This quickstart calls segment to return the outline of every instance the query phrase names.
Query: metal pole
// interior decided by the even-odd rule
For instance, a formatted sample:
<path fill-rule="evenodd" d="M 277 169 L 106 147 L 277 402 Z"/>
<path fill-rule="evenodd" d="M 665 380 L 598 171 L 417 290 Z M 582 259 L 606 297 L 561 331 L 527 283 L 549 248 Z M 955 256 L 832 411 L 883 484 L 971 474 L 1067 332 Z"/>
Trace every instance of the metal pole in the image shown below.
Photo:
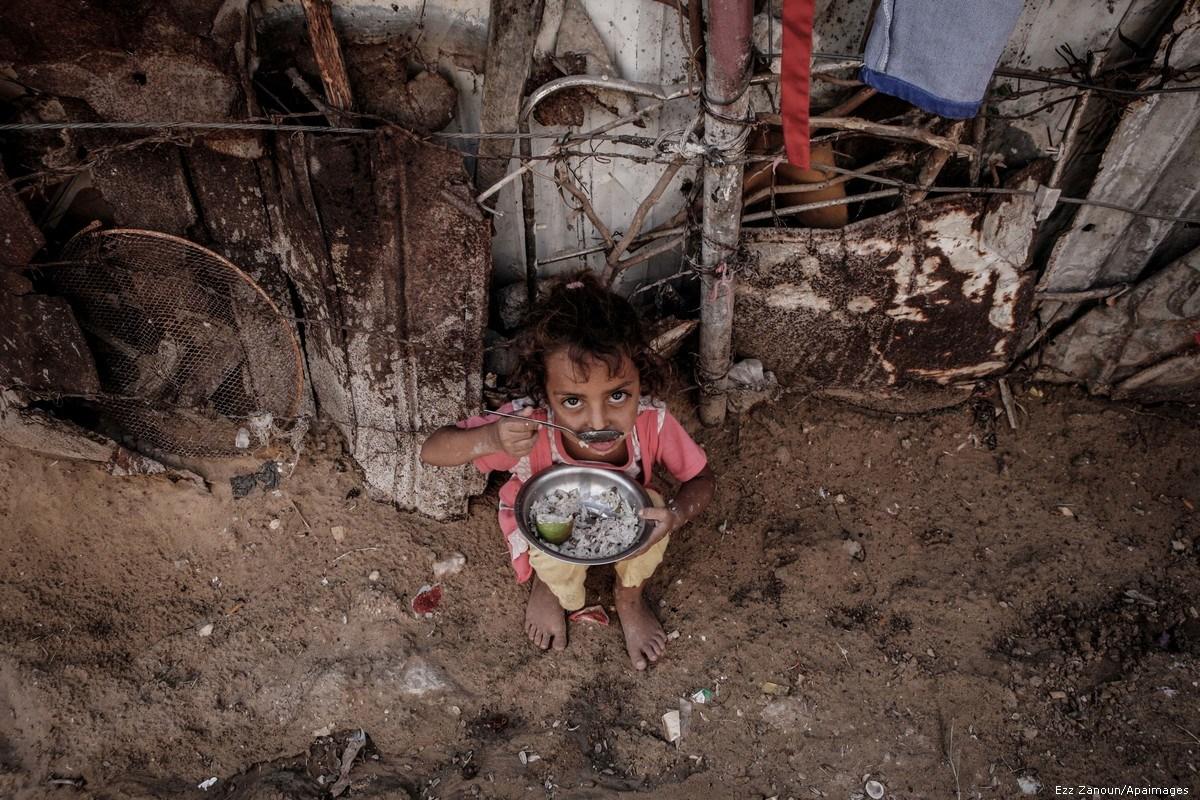
<path fill-rule="evenodd" d="M 727 373 L 731 363 L 734 296 L 734 276 L 728 262 L 737 252 L 742 212 L 743 167 L 741 163 L 750 131 L 748 118 L 753 0 L 707 0 L 707 37 L 704 99 L 705 115 L 704 143 L 709 150 L 703 177 L 704 187 L 701 258 L 701 322 L 698 372 L 701 387 L 700 418 L 705 425 L 719 425 L 725 421 L 727 406 Z"/>

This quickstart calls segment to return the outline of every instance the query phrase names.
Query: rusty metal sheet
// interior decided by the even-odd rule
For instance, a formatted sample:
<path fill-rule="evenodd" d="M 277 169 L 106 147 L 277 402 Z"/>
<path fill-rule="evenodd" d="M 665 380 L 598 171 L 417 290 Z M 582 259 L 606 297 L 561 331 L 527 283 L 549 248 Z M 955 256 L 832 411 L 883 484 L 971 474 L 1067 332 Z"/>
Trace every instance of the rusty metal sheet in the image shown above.
<path fill-rule="evenodd" d="M 999 372 L 1007 365 L 1032 298 L 1031 277 L 1024 272 L 1034 224 L 1030 204 L 1025 197 L 990 205 L 981 199 L 949 198 L 893 212 L 836 230 L 796 229 L 743 229 L 743 242 L 753 264 L 739 274 L 735 315 L 735 351 L 741 356 L 757 357 L 786 381 L 824 387 L 886 387 L 917 380 L 944 383 L 967 381 Z"/>
<path fill-rule="evenodd" d="M 288 138 L 277 142 L 279 181 L 277 223 L 273 227 L 282 260 L 304 307 L 306 342 L 311 375 L 321 412 L 339 425 L 373 495 L 442 519 L 465 513 L 467 496 L 482 489 L 482 479 L 470 466 L 452 469 L 426 467 L 419 462 L 419 446 L 431 430 L 476 412 L 481 405 L 483 340 L 491 265 L 489 224 L 472 210 L 470 187 L 459 154 L 398 132 L 356 137 Z"/>

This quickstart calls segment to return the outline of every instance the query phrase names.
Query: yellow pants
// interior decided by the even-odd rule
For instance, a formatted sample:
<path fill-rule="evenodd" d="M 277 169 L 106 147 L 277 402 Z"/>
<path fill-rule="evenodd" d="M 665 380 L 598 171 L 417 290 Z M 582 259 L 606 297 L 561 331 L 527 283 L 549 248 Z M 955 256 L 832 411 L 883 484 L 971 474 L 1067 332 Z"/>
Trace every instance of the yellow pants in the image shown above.
<path fill-rule="evenodd" d="M 559 561 L 532 547 L 529 552 L 530 564 L 537 576 L 551 591 L 559 601 L 563 609 L 569 612 L 582 608 L 585 604 L 585 581 L 588 567 Z M 614 568 L 622 587 L 632 588 L 640 585 L 652 575 L 662 561 L 671 537 L 667 536 L 645 551 L 635 556 L 616 562 Z M 661 507 L 663 503 L 662 497 L 651 489 L 650 494 L 655 505 Z"/>

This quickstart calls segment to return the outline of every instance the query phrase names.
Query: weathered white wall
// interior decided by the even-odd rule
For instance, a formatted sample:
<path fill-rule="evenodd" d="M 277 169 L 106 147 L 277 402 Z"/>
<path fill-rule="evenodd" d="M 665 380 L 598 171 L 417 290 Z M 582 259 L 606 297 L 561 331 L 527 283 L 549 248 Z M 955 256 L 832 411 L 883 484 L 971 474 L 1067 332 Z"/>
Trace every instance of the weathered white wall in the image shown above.
<path fill-rule="evenodd" d="M 412 38 L 421 30 L 418 46 L 425 61 L 438 64 L 441 73 L 454 82 L 459 92 L 458 117 L 448 130 L 478 131 L 483 84 L 482 65 L 487 36 L 488 0 L 396 0 L 334 0 L 334 17 L 341 33 L 350 42 L 376 42 Z M 584 0 L 584 4 L 623 79 L 660 84 L 674 84 L 686 81 L 686 48 L 681 40 L 677 11 L 650 0 Z M 591 194 L 596 211 L 614 231 L 624 231 L 642 199 L 649 193 L 665 167 L 659 164 L 638 164 L 621 158 L 577 160 L 572 164 L 585 190 Z M 535 182 L 537 252 L 540 260 L 592 246 L 601 241 L 589 222 L 565 206 L 554 183 L 541 176 Z M 504 215 L 496 219 L 496 235 L 493 242 L 494 284 L 500 286 L 524 279 L 525 246 L 518 180 L 500 192 L 497 207 Z M 643 127 L 628 125 L 611 132 L 655 137 L 660 131 L 685 128 L 698 107 L 695 101 L 679 100 L 659 114 L 650 114 Z M 646 223 L 646 230 L 670 218 L 683 204 L 679 184 L 696 176 L 695 168 L 682 169 Z M 635 282 L 648 274 L 668 274 L 678 269 L 682 255 L 676 250 L 630 271 L 625 283 Z M 264 0 L 264 18 L 302 16 L 298 0 Z M 613 119 L 604 109 L 587 111 L 581 131 L 593 128 Z M 546 265 L 540 274 L 556 274 L 580 267 L 579 260 Z M 601 141 L 598 151 L 645 154 L 635 148 Z M 537 139 L 532 152 L 542 154 L 551 142 Z M 604 263 L 600 253 L 585 263 L 597 268 Z M 458 142 L 459 149 L 474 150 L 473 144 Z M 549 130 L 533 122 L 530 128 L 535 132 Z M 535 170 L 542 176 L 552 173 L 550 167 Z"/>

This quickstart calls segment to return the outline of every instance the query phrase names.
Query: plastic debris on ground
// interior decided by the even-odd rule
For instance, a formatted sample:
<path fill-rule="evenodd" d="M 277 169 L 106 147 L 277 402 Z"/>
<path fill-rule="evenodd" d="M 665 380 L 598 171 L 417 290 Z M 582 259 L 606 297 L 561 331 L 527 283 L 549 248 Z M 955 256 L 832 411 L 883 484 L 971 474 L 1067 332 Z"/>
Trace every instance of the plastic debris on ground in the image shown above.
<path fill-rule="evenodd" d="M 230 482 L 234 498 L 239 499 L 247 496 L 257 486 L 261 486 L 266 490 L 273 490 L 278 488 L 280 479 L 279 466 L 274 460 L 268 460 L 255 472 L 231 477 Z"/>
<path fill-rule="evenodd" d="M 453 552 L 444 559 L 438 561 L 433 564 L 433 569 L 434 577 L 438 580 L 454 575 L 462 571 L 466 564 L 466 557 L 462 554 L 457 552 Z"/>
<path fill-rule="evenodd" d="M 602 606 L 598 605 L 592 605 L 579 610 L 569 615 L 569 620 L 573 622 L 591 622 L 606 626 L 610 624 L 610 619 Z"/>
<path fill-rule="evenodd" d="M 422 586 L 414 597 L 411 603 L 412 611 L 419 616 L 429 614 L 438 608 L 442 598 L 443 590 L 440 584 Z"/>
<path fill-rule="evenodd" d="M 1022 794 L 1029 795 L 1035 795 L 1041 790 L 1042 786 L 1041 782 L 1032 776 L 1021 776 L 1017 778 L 1017 782 Z"/>
<path fill-rule="evenodd" d="M 668 742 L 678 742 L 681 736 L 681 727 L 680 712 L 676 709 L 663 714 L 662 719 L 664 730 L 664 736 Z"/>
<path fill-rule="evenodd" d="M 864 789 L 867 795 L 873 800 L 881 800 L 885 793 L 885 788 L 881 783 L 875 780 L 869 780 L 864 785 Z"/>
<path fill-rule="evenodd" d="M 218 781 L 218 777 L 211 777 L 198 784 L 198 788 L 201 790 L 206 791 L 214 786 Z"/>
<path fill-rule="evenodd" d="M 710 690 L 706 688 L 701 688 L 690 695 L 691 702 L 698 704 L 708 704 L 714 698 L 714 693 Z"/>

